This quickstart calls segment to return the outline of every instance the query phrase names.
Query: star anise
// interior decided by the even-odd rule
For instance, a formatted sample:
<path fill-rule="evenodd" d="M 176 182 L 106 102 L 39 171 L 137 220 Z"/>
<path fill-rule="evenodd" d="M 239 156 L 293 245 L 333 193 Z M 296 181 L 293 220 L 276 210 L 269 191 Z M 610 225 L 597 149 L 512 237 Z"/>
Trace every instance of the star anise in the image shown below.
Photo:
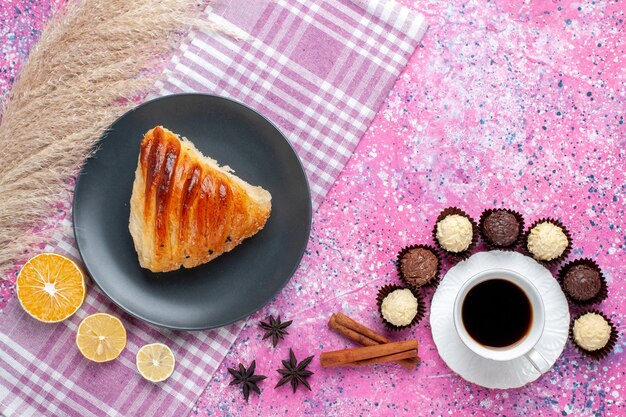
<path fill-rule="evenodd" d="M 294 394 L 299 384 L 303 385 L 310 390 L 312 389 L 306 379 L 314 373 L 305 369 L 310 363 L 314 356 L 310 356 L 303 360 L 302 362 L 298 363 L 294 353 L 290 347 L 289 356 L 289 360 L 283 360 L 282 363 L 285 369 L 278 369 L 277 372 L 283 376 L 274 388 L 278 388 L 290 381 Z"/>
<path fill-rule="evenodd" d="M 260 395 L 260 391 L 257 385 L 258 382 L 267 378 L 266 376 L 262 375 L 254 375 L 256 364 L 254 359 L 247 370 L 243 364 L 239 364 L 239 371 L 232 368 L 228 368 L 228 372 L 235 378 L 228 385 L 235 385 L 242 384 L 242 389 L 245 401 L 248 401 L 250 389 Z"/>
<path fill-rule="evenodd" d="M 271 336 L 272 338 L 273 347 L 275 347 L 280 339 L 284 339 L 285 335 L 290 334 L 285 330 L 292 322 L 291 320 L 283 322 L 282 323 L 279 314 L 276 319 L 270 314 L 269 322 L 261 322 L 259 326 L 266 331 L 263 337 L 263 340 Z"/>

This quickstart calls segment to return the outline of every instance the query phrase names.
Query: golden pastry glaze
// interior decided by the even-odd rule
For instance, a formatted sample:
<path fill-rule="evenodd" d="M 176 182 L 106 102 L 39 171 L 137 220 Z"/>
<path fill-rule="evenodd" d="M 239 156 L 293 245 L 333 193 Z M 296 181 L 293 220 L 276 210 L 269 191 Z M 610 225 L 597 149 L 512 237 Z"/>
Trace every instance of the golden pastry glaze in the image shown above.
<path fill-rule="evenodd" d="M 134 189 L 132 194 L 143 191 L 142 204 L 131 199 L 131 211 L 138 209 L 137 204 L 142 205 L 140 219 L 143 231 L 142 239 L 153 239 L 146 247 L 151 248 L 153 253 L 141 253 L 136 237 L 133 235 L 142 266 L 155 271 L 166 271 L 178 268 L 182 265 L 189 267 L 206 262 L 237 245 L 245 238 L 254 234 L 263 227 L 269 215 L 269 208 L 260 206 L 253 201 L 244 188 L 227 174 L 203 161 L 198 152 L 181 143 L 180 139 L 170 131 L 158 126 L 146 134 L 141 143 L 139 166 L 136 175 L 142 175 L 142 190 Z"/>

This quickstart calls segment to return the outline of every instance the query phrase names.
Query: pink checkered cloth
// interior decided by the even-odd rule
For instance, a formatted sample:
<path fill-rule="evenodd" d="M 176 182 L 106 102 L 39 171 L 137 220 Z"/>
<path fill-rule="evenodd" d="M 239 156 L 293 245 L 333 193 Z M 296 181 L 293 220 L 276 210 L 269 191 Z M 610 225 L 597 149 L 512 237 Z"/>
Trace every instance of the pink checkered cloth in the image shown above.
<path fill-rule="evenodd" d="M 239 39 L 192 31 L 156 88 L 160 94 L 199 91 L 230 97 L 253 107 L 277 125 L 290 141 L 301 158 L 310 182 L 314 210 L 318 207 L 344 166 L 426 30 L 423 17 L 391 1 L 347 0 L 328 0 L 313 2 L 306 0 L 276 0 L 239 3 L 217 1 L 205 17 L 241 35 Z M 243 322 L 210 331 L 182 332 L 159 329 L 132 318 L 115 306 L 94 286 L 90 285 L 85 305 L 70 319 L 55 325 L 38 323 L 25 314 L 14 298 L 0 315 L 0 412 L 7 416 L 183 416 L 188 414 L 242 328 Z M 119 359 L 110 363 L 96 364 L 84 359 L 75 347 L 75 331 L 82 318 L 96 312 L 108 312 L 121 317 L 127 329 L 128 343 Z M 136 373 L 134 357 L 140 346 L 156 341 L 171 345 L 177 359 L 177 366 L 171 378 L 160 384 L 147 383 Z M 79 258 L 72 235 L 70 219 L 64 219 L 54 241 L 45 249 Z"/>

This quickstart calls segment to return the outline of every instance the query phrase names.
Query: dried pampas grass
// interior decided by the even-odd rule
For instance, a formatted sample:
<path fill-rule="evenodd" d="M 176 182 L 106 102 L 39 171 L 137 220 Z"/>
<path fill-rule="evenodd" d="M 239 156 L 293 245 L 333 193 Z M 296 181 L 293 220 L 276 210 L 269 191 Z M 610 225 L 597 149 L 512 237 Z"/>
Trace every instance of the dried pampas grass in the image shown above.
<path fill-rule="evenodd" d="M 48 216 L 68 183 L 105 129 L 118 117 L 137 103 L 127 98 L 143 96 L 153 84 L 154 78 L 160 71 L 168 52 L 176 45 L 181 34 L 190 23 L 197 23 L 203 5 L 191 0 L 73 0 L 43 32 L 40 41 L 33 49 L 10 93 L 5 99 L 0 128 L 0 277 L 4 277 L 16 261 L 28 254 L 29 247 L 41 240 L 31 231 Z"/>

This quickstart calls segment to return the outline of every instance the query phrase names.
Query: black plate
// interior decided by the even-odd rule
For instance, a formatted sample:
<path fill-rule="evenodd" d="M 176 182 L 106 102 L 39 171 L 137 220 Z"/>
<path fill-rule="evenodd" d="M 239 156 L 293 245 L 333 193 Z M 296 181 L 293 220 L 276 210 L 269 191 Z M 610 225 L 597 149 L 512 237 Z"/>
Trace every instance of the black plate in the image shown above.
<path fill-rule="evenodd" d="M 201 94 L 183 94 L 163 97 L 147 102 L 128 112 L 115 122 L 99 142 L 94 156 L 86 161 L 76 184 L 73 208 L 74 231 L 79 250 L 88 271 L 96 283 L 111 300 L 133 316 L 159 326 L 178 329 L 197 330 L 224 326 L 254 313 L 280 291 L 296 270 L 307 245 L 311 221 L 311 202 L 307 179 L 298 156 L 283 135 L 266 119 L 248 107 L 225 98 Z M 205 154 L 234 169 L 236 174 L 253 185 L 260 185 L 272 193 L 272 212 L 264 229 L 229 252 L 204 265 L 194 268 L 156 274 L 140 267 L 128 227 L 130 210 L 129 205 L 141 139 L 146 131 L 157 125 L 161 125 L 189 139 Z"/>

